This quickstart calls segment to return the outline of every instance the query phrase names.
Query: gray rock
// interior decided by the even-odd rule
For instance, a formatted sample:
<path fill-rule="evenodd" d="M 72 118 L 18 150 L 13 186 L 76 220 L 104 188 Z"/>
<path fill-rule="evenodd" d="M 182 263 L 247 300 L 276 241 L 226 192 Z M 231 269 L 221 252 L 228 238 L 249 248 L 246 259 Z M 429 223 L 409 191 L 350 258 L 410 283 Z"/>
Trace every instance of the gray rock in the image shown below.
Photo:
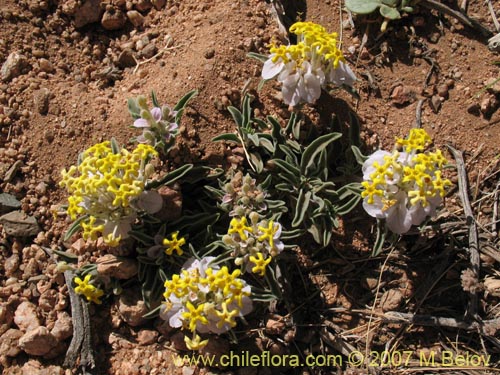
<path fill-rule="evenodd" d="M 122 51 L 119 56 L 116 64 L 119 68 L 124 69 L 126 68 L 135 66 L 137 63 L 134 57 L 134 53 L 131 49 L 127 48 Z"/>
<path fill-rule="evenodd" d="M 442 103 L 441 97 L 438 95 L 433 95 L 431 98 L 430 102 L 430 106 L 434 113 L 438 113 L 441 107 Z"/>
<path fill-rule="evenodd" d="M 22 331 L 15 329 L 10 329 L 3 333 L 0 337 L 0 356 L 4 356 L 13 357 L 17 356 L 21 351 L 21 350 L 18 344 L 19 340 L 23 335 Z"/>
<path fill-rule="evenodd" d="M 126 13 L 127 17 L 134 27 L 140 27 L 144 22 L 144 16 L 142 16 L 142 14 L 135 10 L 131 10 Z"/>
<path fill-rule="evenodd" d="M 44 115 L 48 113 L 50 96 L 50 90 L 46 88 L 41 88 L 43 89 L 37 90 L 34 94 L 34 109 L 39 113 L 43 115 Z"/>
<path fill-rule="evenodd" d="M 9 212 L 20 208 L 21 206 L 21 202 L 14 197 L 13 195 L 6 193 L 0 193 L 0 214 L 4 214 Z"/>
<path fill-rule="evenodd" d="M 114 8 L 109 9 L 111 10 L 106 10 L 103 15 L 101 22 L 102 27 L 107 30 L 118 30 L 122 28 L 126 23 L 127 19 L 124 13 L 120 9 Z"/>
<path fill-rule="evenodd" d="M 39 327 L 41 324 L 36 312 L 36 306 L 32 303 L 27 301 L 23 301 L 17 308 L 14 315 L 14 323 L 23 331 L 27 331 L 32 330 Z"/>
<path fill-rule="evenodd" d="M 19 347 L 23 350 L 28 354 L 38 356 L 42 356 L 48 354 L 52 349 L 56 347 L 58 343 L 56 339 L 49 331 L 46 327 L 41 326 L 37 328 L 29 331 L 22 336 L 19 340 Z"/>
<path fill-rule="evenodd" d="M 97 264 L 97 271 L 100 275 L 105 276 L 113 277 L 119 279 L 129 279 L 136 275 L 138 271 L 138 267 L 137 262 L 133 259 L 120 257 L 110 254 L 106 254 L 98 259 L 96 262 Z"/>
<path fill-rule="evenodd" d="M 40 231 L 40 228 L 35 218 L 26 214 L 22 211 L 14 211 L 0 216 L 0 222 L 3 226 L 3 228 L 7 235 L 17 237 L 29 237 L 37 235 Z"/>
<path fill-rule="evenodd" d="M 102 0 L 86 0 L 75 12 L 75 27 L 80 28 L 86 25 L 91 23 L 98 22 L 101 18 L 103 11 L 101 7 Z"/>
<path fill-rule="evenodd" d="M 7 82 L 18 76 L 25 73 L 29 69 L 29 65 L 28 61 L 26 57 L 16 52 L 12 52 L 7 58 L 0 70 L 0 75 L 3 80 Z"/>
<path fill-rule="evenodd" d="M 118 303 L 118 310 L 121 317 L 125 322 L 131 326 L 139 326 L 143 324 L 147 321 L 143 316 L 148 312 L 148 310 L 139 292 L 132 289 L 128 289 L 121 294 Z"/>
<path fill-rule="evenodd" d="M 21 160 L 17 160 L 6 172 L 4 178 L 4 182 L 11 182 L 17 173 L 21 168 L 23 166 L 23 162 Z"/>
<path fill-rule="evenodd" d="M 149 43 L 140 51 L 139 55 L 144 58 L 148 59 L 153 57 L 158 51 L 158 49 L 154 43 Z"/>

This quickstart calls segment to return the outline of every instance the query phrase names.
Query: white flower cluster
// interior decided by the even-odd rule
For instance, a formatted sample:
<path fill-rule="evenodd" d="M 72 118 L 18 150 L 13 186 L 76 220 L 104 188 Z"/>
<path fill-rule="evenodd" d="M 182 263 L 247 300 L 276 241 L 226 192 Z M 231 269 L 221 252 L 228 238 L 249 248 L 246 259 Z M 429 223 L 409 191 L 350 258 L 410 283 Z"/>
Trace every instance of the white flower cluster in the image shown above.
<path fill-rule="evenodd" d="M 170 327 L 189 329 L 193 334 L 193 338 L 185 337 L 185 341 L 189 349 L 196 350 L 206 345 L 209 340 L 202 340 L 198 334 L 211 332 L 219 334 L 227 331 L 236 326 L 236 317 L 242 317 L 252 311 L 251 288 L 244 280 L 239 278 L 241 272 L 237 270 L 230 272 L 226 266 L 221 267 L 212 263 L 216 257 L 206 257 L 200 260 L 192 258 L 185 263 L 180 274 L 174 274 L 171 279 L 165 282 L 165 290 L 164 296 L 166 300 L 162 305 L 160 316 L 169 322 Z"/>
<path fill-rule="evenodd" d="M 446 192 L 445 188 L 451 184 L 450 180 L 442 178 L 442 173 L 440 168 L 447 162 L 439 149 L 435 152 L 423 152 L 432 140 L 424 129 L 411 129 L 408 139 L 397 139 L 396 146 L 404 150 L 400 152 L 396 150 L 391 153 L 386 151 L 380 150 L 371 155 L 363 164 L 363 207 L 370 216 L 381 219 L 386 219 L 386 225 L 393 233 L 404 234 L 414 225 L 420 225 L 426 217 L 435 215 L 437 206 L 441 203 Z"/>
<path fill-rule="evenodd" d="M 310 22 L 297 22 L 291 26 L 290 31 L 297 35 L 298 41 L 296 45 L 282 46 L 271 45 L 269 59 L 264 63 L 262 77 L 267 80 L 276 77 L 282 85 L 282 93 L 284 102 L 289 105 L 294 106 L 302 102 L 313 103 L 320 97 L 321 89 L 330 83 L 336 86 L 348 85 L 352 87 L 356 79 L 354 73 L 346 63 L 343 54 L 338 48 L 337 33 L 327 33 L 324 27 Z"/>
<path fill-rule="evenodd" d="M 272 220 L 259 220 L 259 216 L 255 211 L 249 214 L 250 223 L 245 216 L 238 218 L 236 217 L 231 220 L 228 232 L 222 239 L 225 244 L 233 249 L 231 253 L 237 266 L 242 266 L 242 269 L 247 272 L 252 272 L 261 276 L 265 276 L 266 269 L 272 258 L 278 255 L 284 249 L 284 245 L 280 238 L 282 229 L 281 224 Z"/>

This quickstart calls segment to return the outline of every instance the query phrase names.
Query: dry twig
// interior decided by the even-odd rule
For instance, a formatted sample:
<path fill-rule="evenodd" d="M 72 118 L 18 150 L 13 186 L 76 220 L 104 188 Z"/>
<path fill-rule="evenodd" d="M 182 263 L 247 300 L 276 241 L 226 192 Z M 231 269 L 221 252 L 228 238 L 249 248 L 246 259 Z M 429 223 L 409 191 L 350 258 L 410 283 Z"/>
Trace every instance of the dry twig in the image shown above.
<path fill-rule="evenodd" d="M 73 336 L 69 347 L 67 351 L 64 363 L 64 367 L 74 368 L 76 364 L 78 357 L 80 357 L 79 366 L 83 371 L 84 374 L 87 374 L 87 369 L 93 369 L 95 365 L 91 341 L 90 318 L 87 305 L 77 296 L 71 284 L 75 275 L 74 271 L 69 270 L 64 272 L 65 280 L 67 285 L 70 298 L 73 326 Z"/>
<path fill-rule="evenodd" d="M 475 220 L 470 202 L 468 196 L 467 172 L 466 171 L 462 152 L 457 150 L 450 146 L 448 146 L 456 161 L 457 165 L 459 195 L 462 202 L 467 223 L 469 227 L 469 253 L 471 266 L 476 282 L 479 283 L 480 260 L 479 251 L 479 245 L 477 225 Z M 478 297 L 476 293 L 468 292 L 469 296 L 468 310 L 467 313 L 475 319 L 478 319 L 477 309 L 478 307 Z"/>
<path fill-rule="evenodd" d="M 435 0 L 421 0 L 419 4 L 429 9 L 433 9 L 438 11 L 441 13 L 446 14 L 455 18 L 467 26 L 479 30 L 485 37 L 491 37 L 493 34 L 493 32 L 482 25 L 477 21 L 472 19 L 460 12 L 454 10 L 450 8 L 444 4 Z"/>

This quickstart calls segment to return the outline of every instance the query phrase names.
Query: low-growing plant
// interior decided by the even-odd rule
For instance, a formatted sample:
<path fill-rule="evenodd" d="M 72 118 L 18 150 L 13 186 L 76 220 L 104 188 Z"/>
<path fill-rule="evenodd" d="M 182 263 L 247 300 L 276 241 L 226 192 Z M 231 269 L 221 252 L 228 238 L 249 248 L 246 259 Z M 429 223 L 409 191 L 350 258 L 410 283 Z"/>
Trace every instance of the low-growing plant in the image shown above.
<path fill-rule="evenodd" d="M 409 13 L 413 12 L 415 6 L 420 0 L 346 0 L 345 5 L 351 12 L 364 15 L 374 13 L 378 10 L 381 16 L 385 18 L 381 26 L 381 32 L 385 31 L 389 21 L 400 19 L 403 12 Z"/>

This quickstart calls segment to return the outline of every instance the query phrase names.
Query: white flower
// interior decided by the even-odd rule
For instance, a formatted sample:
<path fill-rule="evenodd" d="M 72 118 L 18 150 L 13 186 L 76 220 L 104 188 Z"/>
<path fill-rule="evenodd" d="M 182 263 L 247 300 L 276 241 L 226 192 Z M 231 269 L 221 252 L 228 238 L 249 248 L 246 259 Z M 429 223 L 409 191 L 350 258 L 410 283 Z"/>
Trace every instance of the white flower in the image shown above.
<path fill-rule="evenodd" d="M 337 68 L 332 68 L 328 69 L 327 78 L 328 83 L 331 83 L 338 86 L 346 85 L 352 87 L 357 79 L 354 73 L 351 69 L 348 64 L 344 63 L 343 61 L 339 61 L 339 64 Z"/>

